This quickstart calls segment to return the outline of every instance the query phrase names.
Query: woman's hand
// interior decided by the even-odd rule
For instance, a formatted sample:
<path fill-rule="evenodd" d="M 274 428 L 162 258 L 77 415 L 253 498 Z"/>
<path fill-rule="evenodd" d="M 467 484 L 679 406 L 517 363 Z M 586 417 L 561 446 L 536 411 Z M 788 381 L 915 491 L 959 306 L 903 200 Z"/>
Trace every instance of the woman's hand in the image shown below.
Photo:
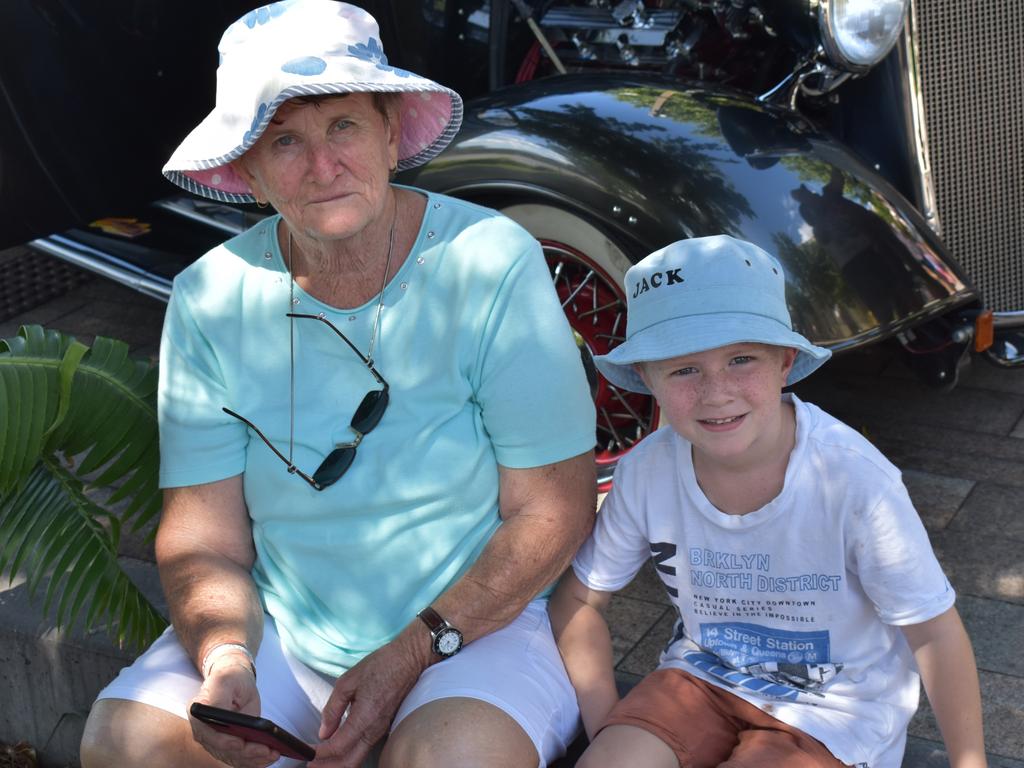
<path fill-rule="evenodd" d="M 226 656 L 214 664 L 194 701 L 199 703 L 258 716 L 260 712 L 260 699 L 254 675 L 245 662 Z M 235 768 L 264 768 L 274 762 L 280 757 L 279 753 L 262 744 L 247 742 L 238 737 L 220 732 L 191 716 L 189 718 L 195 740 L 215 758 Z"/>
<path fill-rule="evenodd" d="M 317 759 L 310 763 L 310 768 L 358 768 L 375 744 L 386 736 L 392 720 L 402 702 L 429 663 L 429 633 L 417 619 L 398 638 L 367 656 L 339 678 L 323 711 L 319 737 L 326 740 L 317 746 Z"/>

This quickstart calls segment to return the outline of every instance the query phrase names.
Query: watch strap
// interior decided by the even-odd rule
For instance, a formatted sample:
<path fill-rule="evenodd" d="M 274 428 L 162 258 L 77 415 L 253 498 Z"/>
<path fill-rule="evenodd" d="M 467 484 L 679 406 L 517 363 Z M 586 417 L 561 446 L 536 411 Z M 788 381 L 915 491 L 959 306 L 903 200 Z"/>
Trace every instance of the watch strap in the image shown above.
<path fill-rule="evenodd" d="M 426 625 L 430 630 L 433 635 L 445 628 L 448 624 L 431 606 L 427 606 L 417 615 Z"/>

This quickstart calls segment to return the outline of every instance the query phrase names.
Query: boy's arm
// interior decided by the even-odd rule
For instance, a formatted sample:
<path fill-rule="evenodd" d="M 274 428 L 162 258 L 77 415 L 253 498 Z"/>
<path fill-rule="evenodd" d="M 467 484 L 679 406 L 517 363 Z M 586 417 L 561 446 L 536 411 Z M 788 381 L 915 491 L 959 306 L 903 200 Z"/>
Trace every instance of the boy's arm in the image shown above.
<path fill-rule="evenodd" d="M 971 644 L 956 609 L 952 607 L 945 612 L 925 622 L 901 627 L 916 659 L 927 695 L 938 722 L 948 754 L 951 768 L 983 768 L 987 765 L 983 737 L 980 692 L 977 672 Z"/>
<path fill-rule="evenodd" d="M 611 636 L 602 613 L 609 603 L 612 593 L 595 591 L 584 586 L 570 567 L 563 576 L 549 603 L 549 609 L 554 635 L 569 677 L 575 689 L 586 734 L 591 740 L 619 699 L 613 672 Z"/>

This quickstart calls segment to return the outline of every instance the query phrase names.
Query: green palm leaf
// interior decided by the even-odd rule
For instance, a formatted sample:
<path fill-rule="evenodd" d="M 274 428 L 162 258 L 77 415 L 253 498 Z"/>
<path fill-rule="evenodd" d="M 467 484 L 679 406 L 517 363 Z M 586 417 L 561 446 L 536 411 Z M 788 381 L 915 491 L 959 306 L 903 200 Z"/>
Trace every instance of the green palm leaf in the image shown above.
<path fill-rule="evenodd" d="M 129 358 L 126 344 L 99 336 L 91 349 L 60 332 L 25 325 L 13 339 L 0 340 L 0 577 L 24 573 L 31 596 L 49 578 L 42 610 L 54 610 L 57 626 L 71 626 L 81 617 L 87 628 L 102 624 L 122 643 L 139 647 L 151 641 L 167 624 L 119 567 L 117 552 L 123 523 L 137 530 L 155 517 L 161 505 L 157 482 L 158 452 L 155 399 L 157 376 L 154 365 Z M 120 514 L 104 508 L 90 498 L 91 489 L 115 489 L 106 504 L 125 502 Z"/>

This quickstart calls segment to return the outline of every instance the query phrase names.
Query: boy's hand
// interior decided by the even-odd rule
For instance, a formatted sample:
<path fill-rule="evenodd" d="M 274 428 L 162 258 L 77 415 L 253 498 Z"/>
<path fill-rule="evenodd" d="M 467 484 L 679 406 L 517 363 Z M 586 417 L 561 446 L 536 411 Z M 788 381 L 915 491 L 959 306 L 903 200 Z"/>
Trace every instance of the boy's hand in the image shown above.
<path fill-rule="evenodd" d="M 951 768 L 985 768 L 987 764 L 984 745 L 979 682 L 971 644 L 956 609 L 952 607 L 944 613 L 920 624 L 903 626 L 902 630 L 914 654 L 929 701 L 936 716 L 949 758 Z"/>
<path fill-rule="evenodd" d="M 549 613 L 555 638 L 569 677 L 575 689 L 586 734 L 592 739 L 619 698 L 614 678 L 610 632 L 602 614 L 610 601 L 612 593 L 593 590 L 584 585 L 570 568 L 563 576 L 549 603 Z"/>

